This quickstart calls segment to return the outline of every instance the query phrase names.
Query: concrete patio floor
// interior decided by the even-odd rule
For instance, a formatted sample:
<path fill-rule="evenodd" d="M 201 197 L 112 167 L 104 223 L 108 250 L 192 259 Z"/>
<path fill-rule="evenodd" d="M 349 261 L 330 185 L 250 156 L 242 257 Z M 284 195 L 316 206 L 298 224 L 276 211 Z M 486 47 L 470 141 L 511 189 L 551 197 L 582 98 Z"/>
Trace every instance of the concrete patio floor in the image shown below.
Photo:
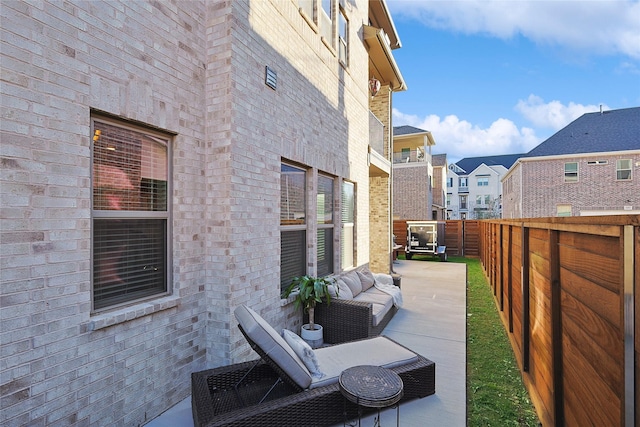
<path fill-rule="evenodd" d="M 400 426 L 407 427 L 447 426 L 449 427 L 466 426 L 466 265 L 448 262 L 413 260 L 399 260 L 394 263 L 394 270 L 402 276 L 402 287 L 404 304 L 384 330 L 384 334 L 436 363 L 436 394 L 425 398 L 411 401 L 400 406 Z M 193 427 L 190 396 L 149 423 L 146 427 Z M 396 426 L 396 409 L 386 409 L 381 414 L 382 426 Z M 362 426 L 373 425 L 373 415 L 362 420 Z"/>

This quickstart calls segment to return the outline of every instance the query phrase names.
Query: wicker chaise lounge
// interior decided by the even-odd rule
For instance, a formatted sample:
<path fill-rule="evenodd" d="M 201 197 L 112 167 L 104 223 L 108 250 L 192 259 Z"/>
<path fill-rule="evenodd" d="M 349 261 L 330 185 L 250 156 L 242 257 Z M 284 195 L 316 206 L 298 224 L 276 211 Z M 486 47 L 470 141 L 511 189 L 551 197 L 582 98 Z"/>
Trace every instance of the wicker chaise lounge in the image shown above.
<path fill-rule="evenodd" d="M 312 350 L 324 375 L 312 374 L 303 360 L 298 356 L 290 344 L 256 313 L 247 307 L 241 305 L 235 312 L 240 329 L 253 349 L 261 356 L 259 360 L 192 373 L 192 409 L 195 426 L 329 426 L 342 423 L 345 417 L 352 419 L 357 416 L 357 405 L 346 402 L 339 390 L 338 379 L 340 372 L 348 367 L 365 364 L 389 367 L 402 378 L 404 385 L 404 394 L 402 402 L 435 394 L 435 363 L 388 338 L 383 336 Z"/>

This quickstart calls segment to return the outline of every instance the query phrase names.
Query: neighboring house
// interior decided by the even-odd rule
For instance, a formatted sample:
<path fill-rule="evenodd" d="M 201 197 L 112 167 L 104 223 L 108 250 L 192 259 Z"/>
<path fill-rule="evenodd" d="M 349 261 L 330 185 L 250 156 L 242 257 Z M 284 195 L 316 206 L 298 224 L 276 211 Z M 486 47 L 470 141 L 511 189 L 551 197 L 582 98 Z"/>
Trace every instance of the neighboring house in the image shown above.
<path fill-rule="evenodd" d="M 584 114 L 523 156 L 513 165 L 503 179 L 503 217 L 508 218 L 519 218 L 640 213 L 640 107 Z"/>
<path fill-rule="evenodd" d="M 2 3 L 2 181 L 0 353 L 1 425 L 136 426 L 146 423 L 190 394 L 190 372 L 256 358 L 236 326 L 233 310 L 246 303 L 277 328 L 300 329 L 301 316 L 290 301 L 280 299 L 281 291 L 295 274 L 323 275 L 368 263 L 373 271 L 389 271 L 391 255 L 391 96 L 406 87 L 390 50 L 401 45 L 384 0 L 320 1 L 78 1 Z M 382 87 L 372 101 L 368 82 L 375 77 Z M 372 131 L 370 110 L 376 114 L 378 133 Z"/>
<path fill-rule="evenodd" d="M 432 220 L 434 176 L 432 161 L 431 148 L 435 143 L 432 134 L 428 131 L 410 126 L 393 127 L 393 217 L 397 220 Z"/>
<path fill-rule="evenodd" d="M 457 162 L 449 165 L 447 175 L 447 192 L 446 199 L 447 219 L 476 219 L 501 218 L 502 210 L 501 204 L 502 192 L 501 178 L 505 175 L 508 169 L 522 154 L 504 155 L 464 158 Z"/>
<path fill-rule="evenodd" d="M 432 157 L 433 175 L 432 204 L 432 220 L 443 220 L 447 219 L 446 214 L 446 203 L 447 175 L 448 171 L 446 154 L 434 154 Z"/>

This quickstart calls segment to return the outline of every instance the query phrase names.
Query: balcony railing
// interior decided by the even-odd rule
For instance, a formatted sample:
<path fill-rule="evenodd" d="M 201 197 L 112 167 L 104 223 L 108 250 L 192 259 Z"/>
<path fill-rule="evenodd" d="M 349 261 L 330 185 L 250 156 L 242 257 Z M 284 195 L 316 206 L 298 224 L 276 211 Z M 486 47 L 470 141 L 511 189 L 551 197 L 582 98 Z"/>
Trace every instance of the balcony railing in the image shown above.
<path fill-rule="evenodd" d="M 393 164 L 410 163 L 417 163 L 430 162 L 430 155 L 426 153 L 424 149 L 418 149 L 407 152 L 393 152 Z"/>
<path fill-rule="evenodd" d="M 374 150 L 382 156 L 385 157 L 384 148 L 384 125 L 370 110 L 369 119 L 369 144 L 373 150 Z"/>

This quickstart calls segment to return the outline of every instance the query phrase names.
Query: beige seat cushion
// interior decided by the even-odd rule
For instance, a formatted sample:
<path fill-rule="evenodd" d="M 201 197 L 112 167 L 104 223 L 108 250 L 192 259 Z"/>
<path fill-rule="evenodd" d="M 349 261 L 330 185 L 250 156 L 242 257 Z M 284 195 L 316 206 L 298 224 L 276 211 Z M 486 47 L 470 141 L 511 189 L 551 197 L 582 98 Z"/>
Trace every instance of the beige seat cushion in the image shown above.
<path fill-rule="evenodd" d="M 279 334 L 259 315 L 255 311 L 244 305 L 236 307 L 234 314 L 238 322 L 247 335 L 299 386 L 303 389 L 308 388 L 312 381 L 312 376 L 302 361 L 295 353 L 283 337 Z"/>
<path fill-rule="evenodd" d="M 393 306 L 393 297 L 390 295 L 374 287 L 369 289 L 366 291 L 361 293 L 353 299 L 356 301 L 368 302 L 372 303 L 372 320 L 373 326 L 377 326 L 380 322 Z"/>
<path fill-rule="evenodd" d="M 418 361 L 418 356 L 413 352 L 383 336 L 369 339 L 350 342 L 332 346 L 315 349 L 316 356 L 325 376 L 319 380 L 314 378 L 310 387 L 312 389 L 337 382 L 341 372 L 350 367 L 361 365 L 371 365 L 391 368 Z"/>

